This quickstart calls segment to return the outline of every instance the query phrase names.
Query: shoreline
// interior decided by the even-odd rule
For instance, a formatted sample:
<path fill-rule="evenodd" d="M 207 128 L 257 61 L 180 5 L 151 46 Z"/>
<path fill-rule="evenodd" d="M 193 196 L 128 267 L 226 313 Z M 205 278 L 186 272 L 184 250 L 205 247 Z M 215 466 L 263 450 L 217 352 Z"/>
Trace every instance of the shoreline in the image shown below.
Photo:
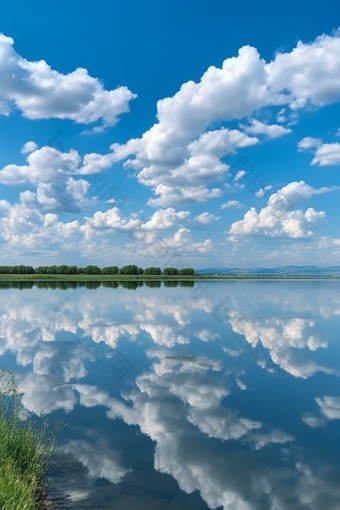
<path fill-rule="evenodd" d="M 9 282 L 44 281 L 87 282 L 94 281 L 101 282 L 112 281 L 110 282 L 129 281 L 188 281 L 217 280 L 281 280 L 285 281 L 290 280 L 339 280 L 340 276 L 297 275 L 198 275 L 194 276 L 170 275 L 50 275 L 28 274 L 24 275 L 14 274 L 0 275 L 0 282 Z"/>

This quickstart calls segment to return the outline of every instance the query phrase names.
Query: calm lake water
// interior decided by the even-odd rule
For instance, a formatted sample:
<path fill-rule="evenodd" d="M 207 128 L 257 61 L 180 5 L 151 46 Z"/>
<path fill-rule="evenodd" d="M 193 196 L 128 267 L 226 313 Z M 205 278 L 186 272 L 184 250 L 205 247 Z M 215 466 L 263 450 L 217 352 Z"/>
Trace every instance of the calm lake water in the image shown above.
<path fill-rule="evenodd" d="M 84 509 L 196 510 L 211 509 L 248 510 L 340 510 L 340 394 L 339 377 L 340 281 L 211 281 L 207 283 L 135 283 L 79 286 L 63 284 L 48 285 L 16 284 L 16 289 L 1 283 L 0 364 L 16 374 L 22 398 L 22 416 L 44 411 L 51 421 L 64 419 L 67 425 L 61 434 L 51 478 L 60 501 L 57 508 Z"/>

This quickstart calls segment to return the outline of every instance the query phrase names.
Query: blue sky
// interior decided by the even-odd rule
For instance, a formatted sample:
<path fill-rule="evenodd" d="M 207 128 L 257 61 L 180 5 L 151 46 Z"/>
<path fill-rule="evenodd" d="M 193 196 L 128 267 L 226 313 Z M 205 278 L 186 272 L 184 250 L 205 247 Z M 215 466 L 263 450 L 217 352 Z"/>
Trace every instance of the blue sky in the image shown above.
<path fill-rule="evenodd" d="M 340 145 L 340 6 L 334 1 L 315 2 L 286 2 L 274 8 L 266 2 L 129 1 L 68 3 L 62 0 L 56 5 L 19 1 L 0 5 L 0 255 L 2 263 L 52 264 L 64 263 L 109 265 L 131 263 L 147 266 L 188 265 L 198 268 L 217 266 L 274 266 L 284 264 L 334 265 L 340 263 L 340 238 L 338 224 Z"/>

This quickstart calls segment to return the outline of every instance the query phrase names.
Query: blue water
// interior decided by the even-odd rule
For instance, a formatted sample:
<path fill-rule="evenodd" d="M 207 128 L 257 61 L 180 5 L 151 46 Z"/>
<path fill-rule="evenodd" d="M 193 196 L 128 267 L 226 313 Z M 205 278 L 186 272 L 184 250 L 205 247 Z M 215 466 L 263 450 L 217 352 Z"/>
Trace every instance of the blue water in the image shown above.
<path fill-rule="evenodd" d="M 135 285 L 89 288 L 41 288 L 31 285 L 14 288 L 2 284 L 0 291 L 0 365 L 15 373 L 21 396 L 23 418 L 44 412 L 52 423 L 63 419 L 68 426 L 61 433 L 49 479 L 59 500 L 56 508 L 89 509 L 145 509 L 315 510 L 340 510 L 340 388 L 339 381 L 340 281 L 292 281 L 226 281 L 154 287 Z"/>

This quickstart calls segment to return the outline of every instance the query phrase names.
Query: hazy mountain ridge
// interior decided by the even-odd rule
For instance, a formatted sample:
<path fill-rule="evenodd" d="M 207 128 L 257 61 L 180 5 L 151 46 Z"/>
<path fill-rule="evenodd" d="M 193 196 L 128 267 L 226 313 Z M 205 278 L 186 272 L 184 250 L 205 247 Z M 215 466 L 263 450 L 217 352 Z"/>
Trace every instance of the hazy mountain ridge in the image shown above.
<path fill-rule="evenodd" d="M 224 274 L 247 275 L 311 275 L 315 276 L 320 275 L 320 276 L 325 275 L 329 276 L 333 275 L 340 276 L 340 266 L 333 266 L 321 267 L 314 265 L 302 266 L 288 265 L 269 268 L 270 267 L 243 268 L 233 267 L 223 267 L 207 268 L 196 270 L 197 273 L 202 274 Z"/>

